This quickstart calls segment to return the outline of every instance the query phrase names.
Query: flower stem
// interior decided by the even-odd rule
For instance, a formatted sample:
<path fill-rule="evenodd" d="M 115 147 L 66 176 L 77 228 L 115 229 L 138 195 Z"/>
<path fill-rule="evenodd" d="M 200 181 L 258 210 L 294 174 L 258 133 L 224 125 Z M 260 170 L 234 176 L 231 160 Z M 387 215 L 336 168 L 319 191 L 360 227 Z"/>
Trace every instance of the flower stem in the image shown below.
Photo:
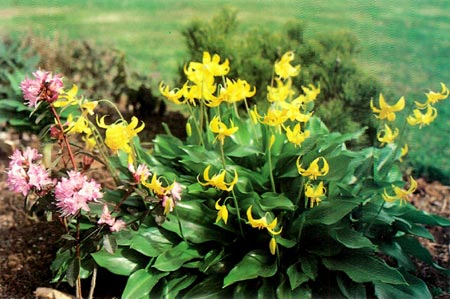
<path fill-rule="evenodd" d="M 52 113 L 56 119 L 58 125 L 60 130 L 63 137 L 63 139 L 69 155 L 69 157 L 73 166 L 74 170 L 77 170 L 77 168 L 74 156 L 68 139 L 66 135 L 65 133 L 64 135 L 64 129 L 62 125 L 61 120 L 58 113 L 56 111 L 54 106 L 50 104 L 50 108 Z"/>

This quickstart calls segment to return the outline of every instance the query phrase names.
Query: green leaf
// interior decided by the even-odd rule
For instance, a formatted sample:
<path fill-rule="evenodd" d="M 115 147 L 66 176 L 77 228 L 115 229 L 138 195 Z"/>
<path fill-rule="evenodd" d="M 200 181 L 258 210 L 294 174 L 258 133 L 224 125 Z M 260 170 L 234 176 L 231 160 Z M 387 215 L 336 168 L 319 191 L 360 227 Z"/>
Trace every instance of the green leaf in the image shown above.
<path fill-rule="evenodd" d="M 150 293 L 152 289 L 158 282 L 161 278 L 166 276 L 170 273 L 166 272 L 160 272 L 156 270 L 150 269 L 149 271 L 145 269 L 140 269 L 135 272 L 131 274 L 127 281 L 127 283 L 121 297 L 123 299 L 132 299 L 146 297 Z"/>
<path fill-rule="evenodd" d="M 332 236 L 339 242 L 348 248 L 352 249 L 365 248 L 375 248 L 375 247 L 370 240 L 362 235 L 362 233 L 356 231 L 349 227 L 338 229 L 332 231 Z"/>
<path fill-rule="evenodd" d="M 105 234 L 103 237 L 103 247 L 108 253 L 112 254 L 116 251 L 118 247 L 115 237 L 109 234 Z"/>
<path fill-rule="evenodd" d="M 276 298 L 276 291 L 271 280 L 269 279 L 262 279 L 262 284 L 260 288 L 258 289 L 257 298 L 260 299 L 272 298 Z"/>
<path fill-rule="evenodd" d="M 345 272 L 353 281 L 360 283 L 378 281 L 394 284 L 407 284 L 401 273 L 395 269 L 389 266 L 383 261 L 373 256 L 362 253 L 354 253 L 349 253 L 351 254 L 341 255 L 331 258 L 322 258 L 323 263 L 329 270 Z"/>
<path fill-rule="evenodd" d="M 97 264 L 102 267 L 115 274 L 128 276 L 135 271 L 142 267 L 142 265 L 146 264 L 147 259 L 137 252 L 131 249 L 119 247 L 113 255 L 105 251 L 100 251 L 91 254 Z"/>
<path fill-rule="evenodd" d="M 444 218 L 440 216 L 429 213 L 425 211 L 419 210 L 409 203 L 405 205 L 393 205 L 385 210 L 391 215 L 400 217 L 413 223 L 419 223 L 429 225 L 450 226 L 450 219 Z"/>
<path fill-rule="evenodd" d="M 169 159 L 175 159 L 180 157 L 185 153 L 179 148 L 183 145 L 180 139 L 170 135 L 163 135 L 161 134 L 156 136 L 155 140 L 153 141 L 155 150 L 155 153 L 160 156 Z"/>
<path fill-rule="evenodd" d="M 196 287 L 191 288 L 182 298 L 189 299 L 216 299 L 231 298 L 229 293 L 230 289 L 222 288 L 223 280 L 223 275 L 207 275 L 203 280 L 198 283 L 196 283 Z"/>
<path fill-rule="evenodd" d="M 70 262 L 67 269 L 66 276 L 68 284 L 72 287 L 74 287 L 78 278 L 78 276 L 80 272 L 80 263 L 78 259 L 74 257 Z"/>
<path fill-rule="evenodd" d="M 252 279 L 258 277 L 270 277 L 276 274 L 277 270 L 277 267 L 275 259 L 273 256 L 269 256 L 266 251 L 258 250 L 253 250 L 246 254 L 242 260 L 232 269 L 224 279 L 223 287 L 226 287 L 236 282 L 246 280 Z"/>
<path fill-rule="evenodd" d="M 161 271 L 174 271 L 178 269 L 183 266 L 183 264 L 194 259 L 202 257 L 201 256 L 198 251 L 191 246 L 185 242 L 180 242 L 178 245 L 166 251 L 157 257 L 155 263 L 151 266 Z"/>
<path fill-rule="evenodd" d="M 183 275 L 185 276 L 170 279 L 165 285 L 163 293 L 165 299 L 175 299 L 179 293 L 179 292 L 188 287 L 196 280 L 197 276 L 195 275 Z"/>
<path fill-rule="evenodd" d="M 337 284 L 341 292 L 346 298 L 350 299 L 354 299 L 367 298 L 365 286 L 362 284 L 355 283 L 346 276 L 341 274 L 339 276 L 339 273 L 336 277 Z"/>
<path fill-rule="evenodd" d="M 161 229 L 157 227 L 145 227 L 141 226 L 139 229 L 137 234 L 132 238 L 130 246 L 133 249 L 147 256 L 151 257 L 155 257 L 169 249 L 173 247 L 174 245 L 166 236 L 162 234 Z"/>
<path fill-rule="evenodd" d="M 337 222 L 350 213 L 355 207 L 359 205 L 359 202 L 350 200 L 336 199 L 330 199 L 330 200 L 322 202 L 317 206 L 306 212 L 306 225 L 318 223 L 329 225 L 333 224 Z"/>
<path fill-rule="evenodd" d="M 162 227 L 168 230 L 176 233 L 180 236 L 183 236 L 187 240 L 194 243 L 202 243 L 213 240 L 218 241 L 223 241 L 227 236 L 227 232 L 214 225 L 216 219 L 217 211 L 210 209 L 200 200 L 191 200 L 189 201 L 182 201 L 178 203 L 173 212 L 168 215 L 167 220 L 163 223 Z"/>
<path fill-rule="evenodd" d="M 299 263 L 296 263 L 288 267 L 287 272 L 286 272 L 290 282 L 291 290 L 293 290 L 310 279 L 306 274 L 301 271 L 299 271 L 298 267 Z"/>
<path fill-rule="evenodd" d="M 270 192 L 266 192 L 261 195 L 260 205 L 263 211 L 269 211 L 274 209 L 287 210 L 294 211 L 296 208 L 292 201 L 283 194 L 281 194 Z"/>
<path fill-rule="evenodd" d="M 290 299 L 311 299 L 312 297 L 312 293 L 310 289 L 306 286 L 302 285 L 293 290 L 292 291 L 290 287 L 287 279 L 284 279 L 277 288 L 276 290 L 277 298 Z"/>
<path fill-rule="evenodd" d="M 431 299 L 432 296 L 428 288 L 424 282 L 420 279 L 404 271 L 403 275 L 406 279 L 407 285 L 394 285 L 381 282 L 375 282 L 375 295 L 380 299 L 403 298 L 410 298 Z"/>
<path fill-rule="evenodd" d="M 379 245 L 379 250 L 387 255 L 391 256 L 397 260 L 399 266 L 404 268 L 409 271 L 413 271 L 415 270 L 415 266 L 414 264 L 409 257 L 409 256 L 396 241 L 391 243 L 384 243 Z"/>

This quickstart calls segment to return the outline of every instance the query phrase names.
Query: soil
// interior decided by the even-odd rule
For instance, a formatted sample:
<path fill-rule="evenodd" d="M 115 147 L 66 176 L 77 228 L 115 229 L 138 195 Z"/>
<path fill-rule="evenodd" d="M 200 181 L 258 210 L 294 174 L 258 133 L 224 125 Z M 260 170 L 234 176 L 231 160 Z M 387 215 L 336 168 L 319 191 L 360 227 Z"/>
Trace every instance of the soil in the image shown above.
<path fill-rule="evenodd" d="M 8 163 L 8 157 L 12 152 L 11 143 L 24 145 L 37 140 L 27 140 L 17 137 L 11 139 L 11 133 L 0 137 L 0 279 L 0 298 L 16 299 L 23 298 L 35 298 L 34 293 L 38 287 L 56 288 L 67 293 L 74 293 L 73 289 L 67 286 L 50 284 L 51 274 L 49 268 L 57 249 L 57 242 L 62 232 L 60 226 L 47 221 L 31 217 L 24 211 L 24 200 L 22 196 L 14 194 L 8 190 L 6 182 L 6 170 Z M 450 217 L 450 187 L 445 186 L 438 182 L 428 182 L 423 179 L 418 179 L 419 187 L 414 195 L 412 203 L 420 209 L 446 217 Z M 435 237 L 435 241 L 421 240 L 426 248 L 431 252 L 436 262 L 443 267 L 450 268 L 449 252 L 450 232 L 448 228 L 434 227 L 429 229 Z M 450 299 L 449 289 L 450 285 L 449 277 L 427 265 L 417 262 L 417 275 L 426 282 L 435 297 L 441 299 Z M 177 113 L 169 115 L 159 116 L 155 115 L 151 120 L 152 125 L 147 127 L 145 141 L 158 133 L 164 132 L 160 121 L 166 122 L 176 136 L 184 135 L 184 124 L 182 115 Z M 96 298 L 117 298 L 112 294 L 108 294 L 100 281 L 96 289 Z"/>

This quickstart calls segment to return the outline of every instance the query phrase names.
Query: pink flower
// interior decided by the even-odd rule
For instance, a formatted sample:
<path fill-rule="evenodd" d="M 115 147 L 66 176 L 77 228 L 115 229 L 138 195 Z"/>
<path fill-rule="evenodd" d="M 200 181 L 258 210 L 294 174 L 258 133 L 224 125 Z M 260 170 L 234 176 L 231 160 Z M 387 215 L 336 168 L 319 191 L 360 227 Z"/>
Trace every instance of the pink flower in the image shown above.
<path fill-rule="evenodd" d="M 129 164 L 128 167 L 128 168 L 133 175 L 133 177 L 136 183 L 138 183 L 142 181 L 146 181 L 147 179 L 151 174 L 151 173 L 149 170 L 147 165 L 143 164 L 139 164 L 136 170 L 133 164 Z"/>
<path fill-rule="evenodd" d="M 68 171 L 68 178 L 62 178 L 60 182 L 58 182 L 55 188 L 55 192 L 56 206 L 61 209 L 62 216 L 75 215 L 81 210 L 90 211 L 88 204 L 88 202 L 96 200 L 103 197 L 103 195 L 100 191 L 100 185 L 94 181 L 87 180 L 87 177 L 80 173 L 75 171 Z"/>
<path fill-rule="evenodd" d="M 162 205 L 164 208 L 164 214 L 169 214 L 167 213 L 172 212 L 176 204 L 176 201 L 180 201 L 183 188 L 181 184 L 174 182 L 173 185 L 172 189 L 170 190 L 170 194 L 171 196 L 164 195 L 162 198 Z"/>
<path fill-rule="evenodd" d="M 99 220 L 98 219 L 98 224 L 106 224 L 110 227 L 110 231 L 114 232 L 115 231 L 119 231 L 126 227 L 126 223 L 122 220 L 117 220 L 114 218 L 112 218 L 107 205 L 105 204 L 103 207 L 102 214 Z"/>
<path fill-rule="evenodd" d="M 23 153 L 20 150 L 16 149 L 10 158 L 9 167 L 7 174 L 8 175 L 7 182 L 10 189 L 15 192 L 22 193 L 25 197 L 31 189 L 34 188 L 39 191 L 44 189 L 44 187 L 53 183 L 48 174 L 45 168 L 41 165 L 39 160 L 43 157 L 36 151 L 38 150 L 27 147 Z"/>
<path fill-rule="evenodd" d="M 174 185 L 172 189 L 171 190 L 172 197 L 176 200 L 180 201 L 181 199 L 181 194 L 183 189 L 181 184 L 174 182 Z"/>
<path fill-rule="evenodd" d="M 57 100 L 59 94 L 62 90 L 63 86 L 62 78 L 58 75 L 53 75 L 49 72 L 39 70 L 33 73 L 35 79 L 31 79 L 27 78 L 21 82 L 21 88 L 25 100 L 28 101 L 28 107 L 36 107 L 39 101 L 46 101 L 51 103 Z"/>

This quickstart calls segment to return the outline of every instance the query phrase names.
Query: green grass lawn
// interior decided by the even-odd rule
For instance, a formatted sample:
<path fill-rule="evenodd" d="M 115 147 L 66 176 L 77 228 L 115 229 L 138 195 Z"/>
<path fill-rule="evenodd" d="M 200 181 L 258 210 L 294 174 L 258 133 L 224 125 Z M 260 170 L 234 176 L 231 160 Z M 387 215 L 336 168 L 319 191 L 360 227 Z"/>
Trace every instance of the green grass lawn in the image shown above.
<path fill-rule="evenodd" d="M 29 0 L 15 1 L 3 0 L 0 6 L 0 35 L 12 34 L 17 37 L 31 30 L 39 35 L 52 37 L 56 32 L 70 39 L 78 38 L 91 40 L 123 50 L 127 55 L 128 61 L 136 70 L 153 75 L 156 83 L 160 80 L 170 81 L 174 79 L 178 66 L 183 63 L 186 51 L 180 31 L 194 18 L 209 20 L 225 6 L 237 8 L 242 31 L 255 25 L 279 30 L 287 20 L 295 18 L 303 20 L 307 23 L 306 37 L 325 31 L 348 30 L 357 36 L 361 50 L 358 60 L 365 71 L 376 76 L 388 90 L 399 97 L 404 95 L 409 102 L 423 99 L 423 95 L 429 88 L 437 90 L 441 81 L 450 86 L 450 0 L 423 1 L 419 0 L 374 1 L 338 0 L 318 1 L 296 0 L 177 1 L 173 0 L 148 1 L 144 0 L 128 1 L 117 0 L 99 1 L 33 1 Z M 411 159 L 426 165 L 439 167 L 450 177 L 450 127 L 450 106 L 449 101 L 442 103 L 438 121 L 410 137 L 413 141 Z"/>

